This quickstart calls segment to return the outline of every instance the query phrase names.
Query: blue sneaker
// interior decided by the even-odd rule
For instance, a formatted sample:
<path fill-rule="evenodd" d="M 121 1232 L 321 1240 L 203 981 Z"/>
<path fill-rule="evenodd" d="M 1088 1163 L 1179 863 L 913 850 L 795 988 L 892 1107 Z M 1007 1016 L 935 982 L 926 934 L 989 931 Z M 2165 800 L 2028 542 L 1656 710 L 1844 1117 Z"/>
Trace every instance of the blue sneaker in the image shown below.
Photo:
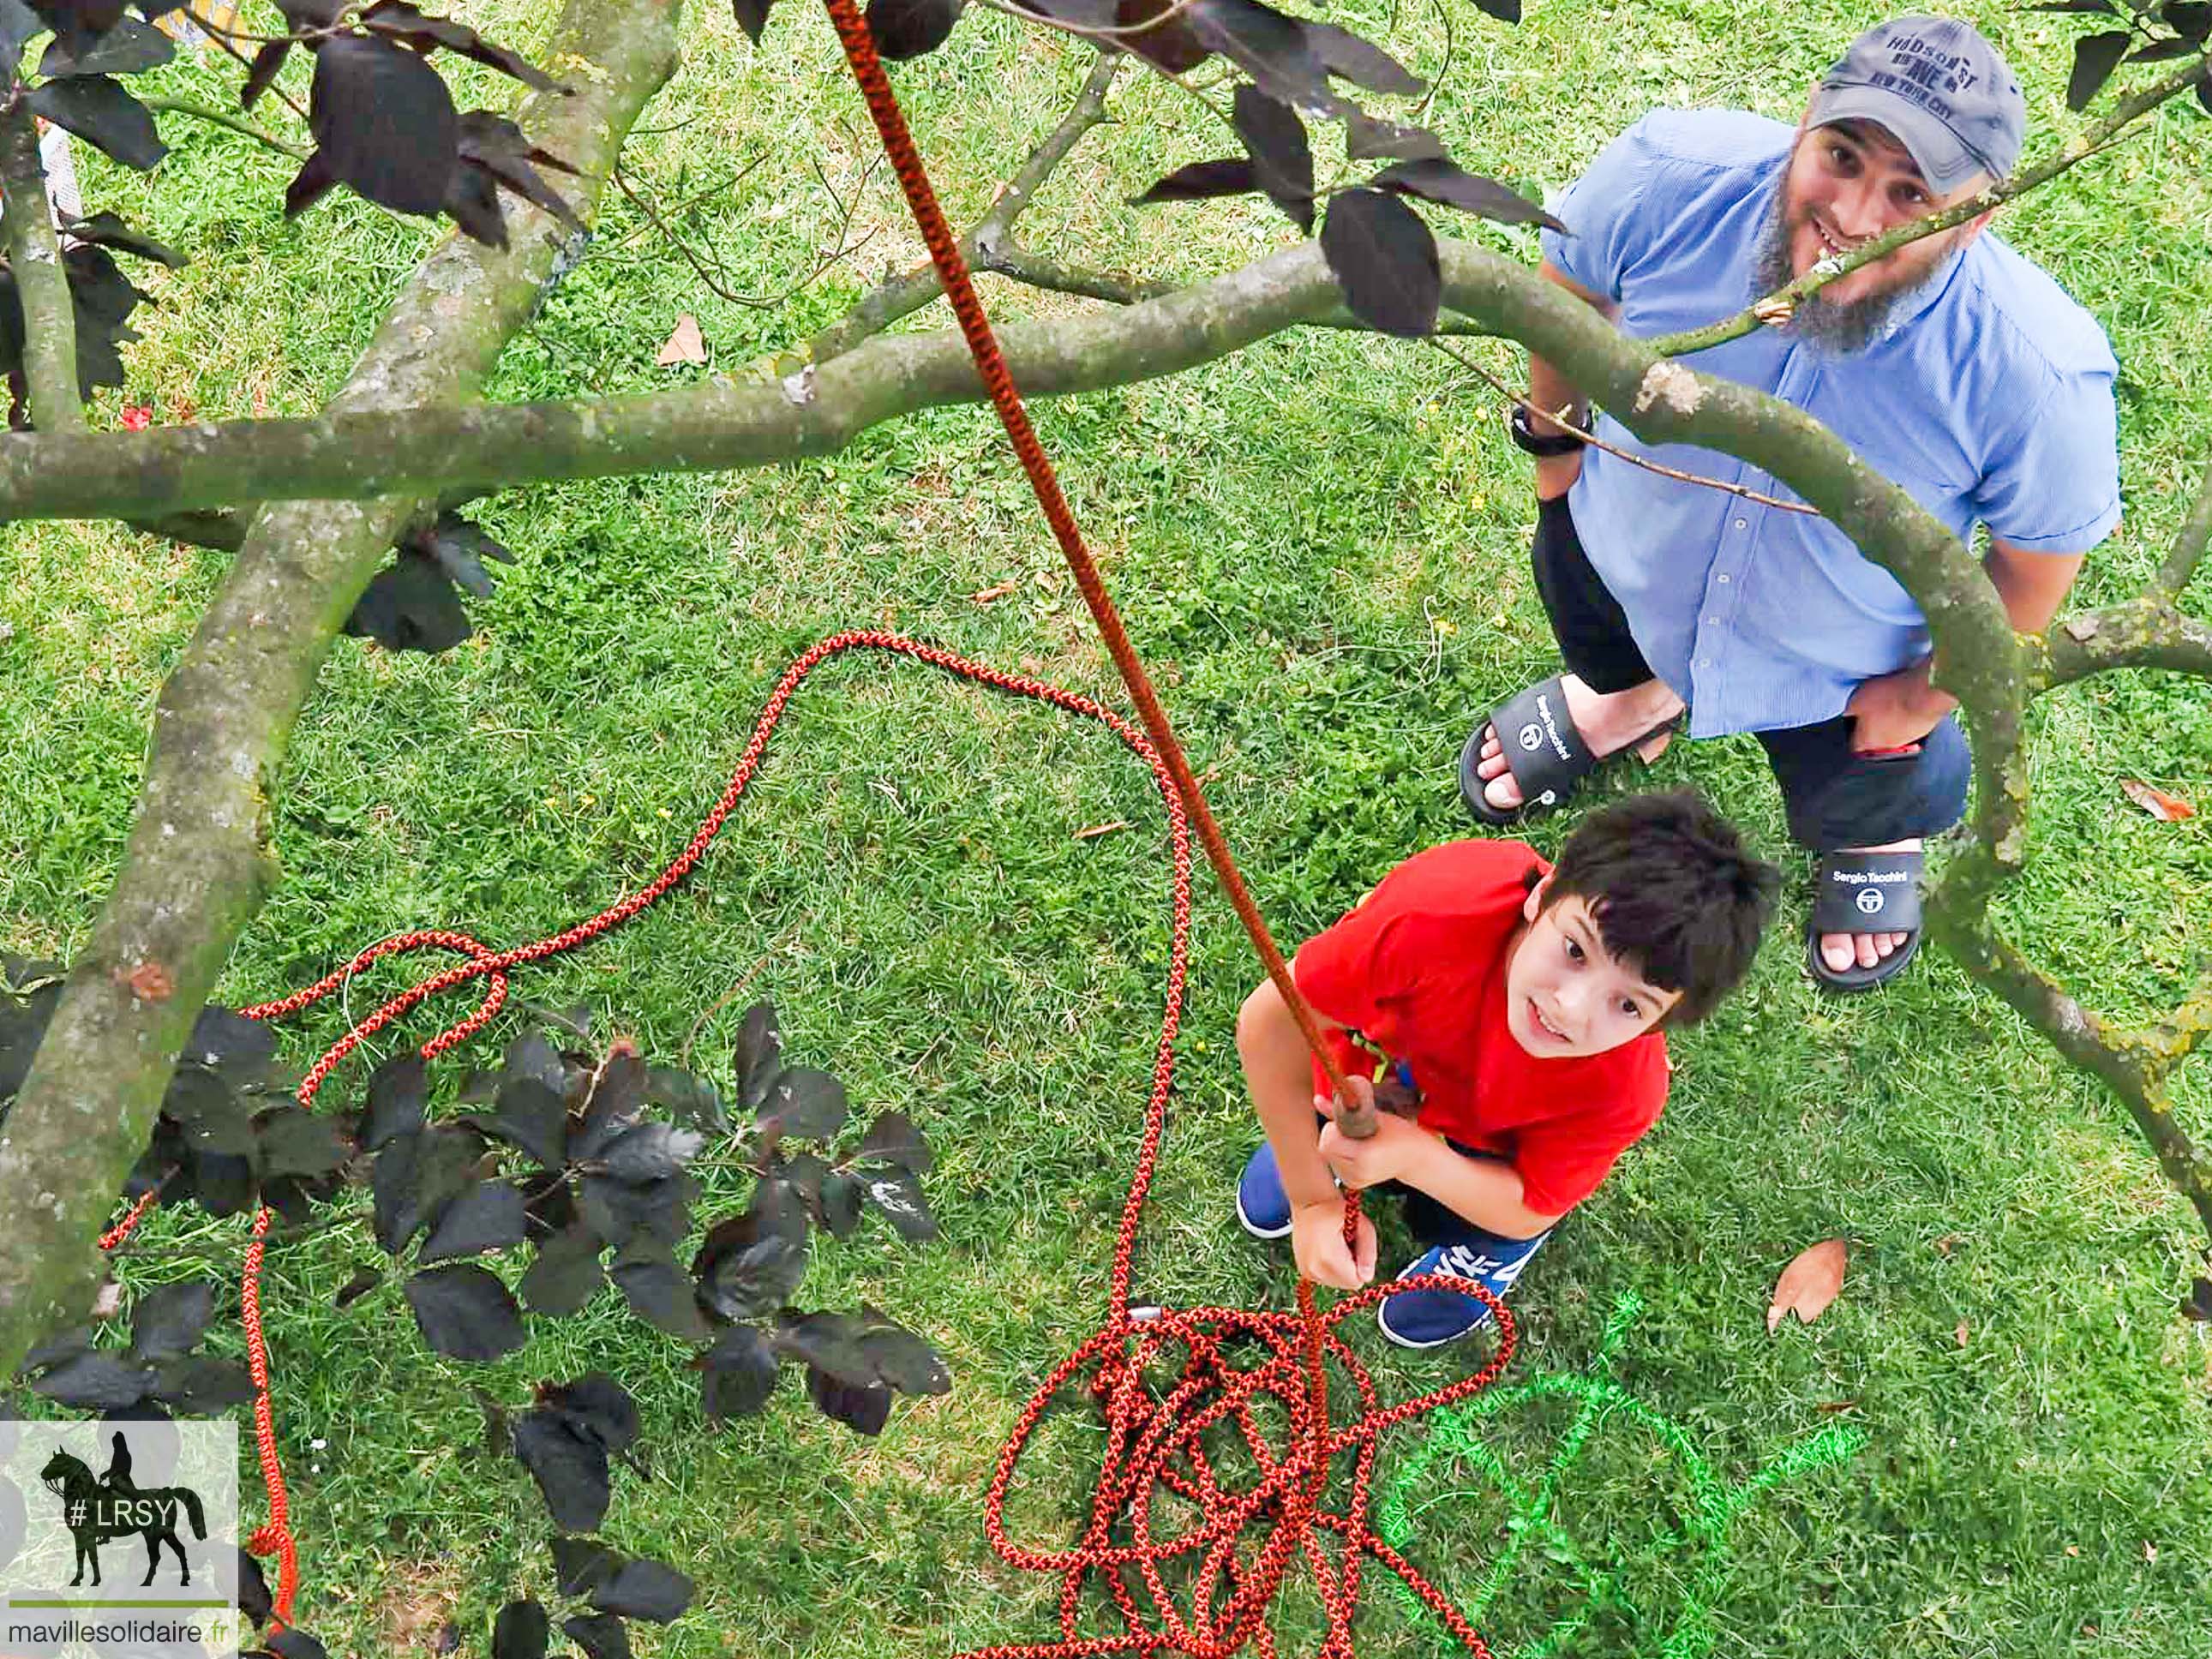
<path fill-rule="evenodd" d="M 1261 1239 L 1273 1240 L 1288 1236 L 1292 1231 L 1291 1208 L 1271 1146 L 1264 1139 L 1249 1161 L 1238 1183 L 1236 1206 L 1238 1220 L 1247 1232 Z"/>
<path fill-rule="evenodd" d="M 1412 1349 L 1429 1349 L 1458 1340 L 1492 1322 L 1489 1306 L 1475 1297 L 1439 1289 L 1404 1291 L 1385 1297 L 1377 1307 L 1377 1323 L 1383 1335 L 1395 1345 Z M 1426 1274 L 1442 1274 L 1475 1281 L 1499 1297 L 1505 1296 L 1549 1231 L 1528 1240 L 1515 1240 L 1488 1234 L 1479 1242 L 1433 1247 L 1408 1264 L 1397 1276 L 1401 1279 Z"/>

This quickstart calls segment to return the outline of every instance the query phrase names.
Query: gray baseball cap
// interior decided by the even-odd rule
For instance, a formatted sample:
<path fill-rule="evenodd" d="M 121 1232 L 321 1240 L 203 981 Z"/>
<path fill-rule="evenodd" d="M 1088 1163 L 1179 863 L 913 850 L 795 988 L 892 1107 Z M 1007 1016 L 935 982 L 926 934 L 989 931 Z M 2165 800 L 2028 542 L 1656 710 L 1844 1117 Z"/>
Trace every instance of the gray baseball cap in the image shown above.
<path fill-rule="evenodd" d="M 1856 118 L 1876 123 L 1899 139 L 1936 194 L 1948 194 L 1980 171 L 2004 179 L 2018 161 L 2024 138 L 2027 110 L 2020 82 L 1996 49 L 1967 21 L 1953 18 L 1910 15 L 1882 23 L 1862 34 L 1822 78 L 1811 102 L 1808 124 L 1815 127 Z"/>

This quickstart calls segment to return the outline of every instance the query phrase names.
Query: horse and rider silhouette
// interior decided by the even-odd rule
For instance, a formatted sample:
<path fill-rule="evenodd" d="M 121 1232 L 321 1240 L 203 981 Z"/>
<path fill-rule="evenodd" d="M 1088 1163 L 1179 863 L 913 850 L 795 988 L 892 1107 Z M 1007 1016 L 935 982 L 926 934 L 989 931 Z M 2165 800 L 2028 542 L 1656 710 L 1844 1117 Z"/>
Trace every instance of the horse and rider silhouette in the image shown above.
<path fill-rule="evenodd" d="M 131 1479 L 131 1458 L 125 1434 L 114 1433 L 110 1466 L 105 1476 L 96 1478 L 88 1466 L 58 1447 L 41 1471 L 41 1480 L 62 1502 L 64 1524 L 75 1541 L 76 1574 L 70 1585 L 81 1585 L 88 1564 L 94 1586 L 101 1582 L 97 1547 L 103 1542 L 135 1534 L 143 1537 L 149 1560 L 142 1587 L 152 1584 L 165 1541 L 176 1553 L 181 1587 L 191 1584 L 186 1552 L 175 1529 L 178 1511 L 185 1510 L 196 1540 L 207 1537 L 201 1500 L 195 1490 L 184 1486 L 139 1490 Z"/>

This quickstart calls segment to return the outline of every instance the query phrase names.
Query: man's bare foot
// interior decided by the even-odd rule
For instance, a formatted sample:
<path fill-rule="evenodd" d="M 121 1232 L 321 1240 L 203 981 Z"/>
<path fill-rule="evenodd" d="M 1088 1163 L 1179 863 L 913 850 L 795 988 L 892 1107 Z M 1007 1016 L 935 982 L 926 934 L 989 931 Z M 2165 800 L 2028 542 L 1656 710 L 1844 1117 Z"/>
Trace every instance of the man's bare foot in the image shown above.
<path fill-rule="evenodd" d="M 1648 763 L 1657 758 L 1671 739 L 1671 731 L 1652 731 L 1682 713 L 1685 704 L 1665 683 L 1654 679 L 1618 693 L 1597 694 L 1574 674 L 1561 676 L 1570 719 L 1591 755 L 1603 758 L 1632 744 L 1639 757 Z M 1477 773 L 1485 781 L 1483 794 L 1490 807 L 1509 812 L 1521 806 L 1523 798 L 1493 728 L 1486 727 Z"/>
<path fill-rule="evenodd" d="M 1871 969 L 1904 945 L 1911 935 L 1900 933 L 1838 933 L 1820 934 L 1817 944 L 1823 961 L 1832 972 L 1847 972 L 1854 964 L 1862 969 Z M 1917 837 L 1874 847 L 1838 850 L 1861 852 L 1921 851 L 1923 843 Z"/>

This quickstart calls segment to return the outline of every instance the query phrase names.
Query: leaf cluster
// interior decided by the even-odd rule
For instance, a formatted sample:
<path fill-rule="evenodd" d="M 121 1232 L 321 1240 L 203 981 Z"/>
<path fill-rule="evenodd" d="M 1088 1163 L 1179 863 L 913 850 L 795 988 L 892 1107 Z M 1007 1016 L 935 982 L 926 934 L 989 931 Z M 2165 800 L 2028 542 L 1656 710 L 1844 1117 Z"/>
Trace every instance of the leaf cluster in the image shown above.
<path fill-rule="evenodd" d="M 2192 56 L 2206 58 L 2212 46 L 2212 0 L 2130 0 L 2124 6 L 2117 0 L 2055 0 L 2028 8 L 2032 10 L 2111 18 L 2123 25 L 2082 36 L 2075 40 L 2066 96 L 2067 108 L 2079 113 L 2093 102 L 2123 64 L 2161 62 Z M 2196 93 L 2202 109 L 2212 114 L 2212 69 L 2197 81 Z"/>

